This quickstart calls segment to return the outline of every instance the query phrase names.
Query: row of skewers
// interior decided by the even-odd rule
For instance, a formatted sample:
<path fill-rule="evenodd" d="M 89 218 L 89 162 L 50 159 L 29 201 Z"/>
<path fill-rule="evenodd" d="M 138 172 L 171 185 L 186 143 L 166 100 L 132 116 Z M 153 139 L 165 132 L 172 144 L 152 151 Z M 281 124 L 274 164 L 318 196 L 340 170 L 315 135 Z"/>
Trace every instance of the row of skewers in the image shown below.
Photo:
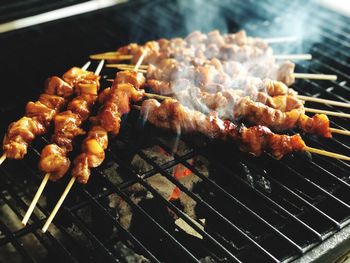
<path fill-rule="evenodd" d="M 349 157 L 316 149 L 306 146 L 300 135 L 287 136 L 274 133 L 267 126 L 279 131 L 298 127 L 306 132 L 328 137 L 338 129 L 329 128 L 329 119 L 323 114 L 318 114 L 311 118 L 305 115 L 305 109 L 294 91 L 281 82 L 267 79 L 261 80 L 246 73 L 234 75 L 232 71 L 238 67 L 234 64 L 230 67 L 223 63 L 241 62 L 211 58 L 203 58 L 201 62 L 188 56 L 182 60 L 174 59 L 174 55 L 156 56 L 147 49 L 149 45 L 138 46 L 141 53 L 138 57 L 133 52 L 133 58 L 138 58 L 135 65 L 116 65 L 125 71 L 118 72 L 111 87 L 99 92 L 99 74 L 103 65 L 102 61 L 95 73 L 86 71 L 88 64 L 82 68 L 73 68 L 63 75 L 62 79 L 57 77 L 50 78 L 46 84 L 45 93 L 41 95 L 38 101 L 28 103 L 25 117 L 10 125 L 4 140 L 2 160 L 9 158 L 20 159 L 24 157 L 29 143 L 37 136 L 44 134 L 53 121 L 55 127 L 51 145 L 43 147 L 38 167 L 46 174 L 22 222 L 26 224 L 48 180 L 57 180 L 66 174 L 71 164 L 67 155 L 73 148 L 73 141 L 76 137 L 85 133 L 81 127 L 83 122 L 90 119 L 92 124 L 81 146 L 82 153 L 77 156 L 73 162 L 72 177 L 57 204 L 43 227 L 43 231 L 46 231 L 75 181 L 87 184 L 92 168 L 99 166 L 103 162 L 108 144 L 108 134 L 117 135 L 120 128 L 121 116 L 129 112 L 132 104 L 138 102 L 147 97 L 152 97 L 143 101 L 141 106 L 135 106 L 148 121 L 158 127 L 176 132 L 199 132 L 211 138 L 237 142 L 243 151 L 259 155 L 265 150 L 278 158 L 294 151 L 308 151 L 350 161 Z M 240 126 L 233 122 L 238 117 L 248 120 L 253 126 L 249 127 Z M 193 98 L 200 99 L 199 106 L 186 107 L 184 101 Z M 98 100 L 100 106 L 97 116 L 91 117 L 91 109 Z M 145 87 L 149 87 L 160 95 L 145 93 Z M 260 48 L 261 44 L 252 44 L 248 37 L 244 43 Z M 176 77 L 179 72 L 186 72 L 180 78 Z M 144 61 L 153 63 L 149 65 L 141 65 Z M 128 46 L 119 50 L 131 50 Z M 60 112 L 65 106 L 68 111 Z M 348 134 L 347 130 L 339 133 Z"/>

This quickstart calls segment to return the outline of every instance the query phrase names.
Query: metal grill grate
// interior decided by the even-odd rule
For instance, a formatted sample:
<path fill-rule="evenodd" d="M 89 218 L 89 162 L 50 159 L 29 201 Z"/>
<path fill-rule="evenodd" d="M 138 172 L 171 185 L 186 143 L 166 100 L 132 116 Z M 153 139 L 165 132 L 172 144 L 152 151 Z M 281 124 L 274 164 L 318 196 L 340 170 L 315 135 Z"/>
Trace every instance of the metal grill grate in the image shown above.
<path fill-rule="evenodd" d="M 65 186 L 65 182 L 50 183 L 28 225 L 23 228 L 20 222 L 39 182 L 37 164 L 40 150 L 49 138 L 41 138 L 33 144 L 27 157 L 21 162 L 8 160 L 0 169 L 0 258 L 11 258 L 13 262 L 67 261 L 72 262 L 251 262 L 288 262 L 301 257 L 308 262 L 308 251 L 341 233 L 343 238 L 349 236 L 350 208 L 349 163 L 300 153 L 288 156 L 279 162 L 267 154 L 255 159 L 239 152 L 235 146 L 209 141 L 205 138 L 184 136 L 177 138 L 144 124 L 135 111 L 124 119 L 122 133 L 110 143 L 106 160 L 102 167 L 95 170 L 88 185 L 74 188 L 49 232 L 45 235 L 40 232 L 40 227 Z M 0 66 L 5 85 L 24 92 L 21 98 L 12 90 L 1 112 L 8 123 L 22 113 L 14 103 L 24 105 L 24 101 L 40 92 L 41 81 L 37 76 L 48 76 L 55 72 L 63 72 L 66 66 L 84 62 L 88 54 L 109 50 L 127 42 L 183 35 L 197 28 L 188 28 L 182 18 L 195 11 L 194 3 L 179 0 L 180 9 L 170 1 L 156 1 L 150 4 L 145 1 L 136 1 L 97 12 L 2 35 L 0 40 L 9 46 L 2 55 L 9 64 Z M 303 94 L 312 94 L 324 98 L 348 101 L 349 88 L 349 47 L 350 31 L 347 25 L 348 19 L 312 3 L 308 21 L 309 29 L 320 28 L 320 37 L 316 42 L 310 34 L 302 42 L 290 44 L 289 48 L 296 51 L 307 46 L 315 59 L 297 64 L 297 72 L 319 72 L 339 75 L 338 82 L 300 81 L 293 87 Z M 203 6 L 205 12 L 216 6 L 231 32 L 244 25 L 249 34 L 265 36 L 273 24 L 278 27 L 283 19 L 293 22 L 304 7 L 300 1 L 252 1 L 214 1 L 213 5 Z M 322 139 L 311 136 L 303 136 L 309 145 L 350 155 L 349 139 L 340 136 L 330 139 Z M 350 129 L 350 124 L 344 119 L 332 118 L 332 127 Z M 190 175 L 178 180 L 173 175 L 177 167 L 190 169 Z M 169 201 L 169 195 L 177 186 L 183 199 Z M 194 236 L 187 233 L 179 224 L 191 226 L 195 231 Z M 287 9 L 294 9 L 294 16 L 282 12 Z M 32 87 L 38 85 L 37 90 L 24 90 L 25 85 Z M 16 41 L 26 41 L 27 50 L 23 50 L 23 44 Z M 20 79 L 24 82 L 13 84 L 13 79 Z M 112 76 L 112 71 L 104 70 L 105 75 Z M 339 110 L 330 106 L 323 106 L 324 109 Z M 21 64 L 14 57 L 23 59 Z M 202 30 L 210 30 L 204 24 Z M 62 37 L 71 41 L 61 41 Z"/>

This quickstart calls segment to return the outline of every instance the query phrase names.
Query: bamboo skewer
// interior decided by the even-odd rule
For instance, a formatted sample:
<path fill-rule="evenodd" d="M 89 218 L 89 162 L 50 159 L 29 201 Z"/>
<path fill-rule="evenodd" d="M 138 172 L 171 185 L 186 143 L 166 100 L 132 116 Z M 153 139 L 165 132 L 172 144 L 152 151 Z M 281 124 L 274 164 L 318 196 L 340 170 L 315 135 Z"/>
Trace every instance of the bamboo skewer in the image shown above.
<path fill-rule="evenodd" d="M 49 179 L 50 175 L 50 173 L 46 173 L 35 195 L 24 217 L 22 221 L 22 224 L 25 226 L 27 223 L 43 191 Z M 104 61 L 102 60 L 99 64 L 95 71 L 94 75 L 99 75 L 103 67 Z M 88 66 L 89 67 L 91 63 L 89 60 L 82 68 L 83 70 L 87 70 Z"/>
<path fill-rule="evenodd" d="M 58 201 L 50 215 L 44 225 L 42 229 L 42 232 L 45 233 L 53 220 L 59 209 L 63 203 L 65 199 L 73 185 L 76 180 L 76 177 L 72 177 L 69 182 L 63 193 Z M 135 71 L 137 71 L 139 66 L 140 66 L 144 58 L 144 54 L 142 54 L 134 68 Z M 101 63 L 100 63 L 98 68 L 100 68 Z M 102 65 L 100 70 L 102 69 L 103 63 Z"/>
<path fill-rule="evenodd" d="M 293 73 L 293 74 L 295 78 L 304 79 L 324 80 L 337 80 L 337 75 L 326 74 L 322 74 L 304 73 Z"/>
<path fill-rule="evenodd" d="M 133 56 L 131 55 L 121 55 L 116 52 L 115 51 L 113 55 L 113 52 L 107 52 L 105 53 L 90 55 L 90 59 L 97 60 L 129 60 L 133 58 Z"/>
<path fill-rule="evenodd" d="M 306 108 L 306 107 L 304 108 L 306 112 L 317 113 L 325 114 L 331 116 L 346 118 L 350 118 L 350 114 L 339 112 L 337 112 L 325 110 L 310 108 Z"/>
<path fill-rule="evenodd" d="M 91 62 L 92 61 L 89 61 L 87 62 L 83 65 L 82 69 L 85 70 L 90 66 Z M 0 166 L 6 159 L 6 153 L 4 153 L 0 158 Z"/>
<path fill-rule="evenodd" d="M 154 98 L 158 99 L 163 100 L 170 98 L 171 97 L 156 94 L 150 93 L 145 93 L 145 97 L 146 96 L 150 98 Z M 336 133 L 344 135 L 350 136 L 350 131 L 333 128 L 330 128 L 330 130 L 332 133 Z M 315 113 L 317 113 L 316 110 Z"/>
<path fill-rule="evenodd" d="M 89 61 L 85 63 L 81 69 L 83 70 L 87 70 L 91 64 L 91 61 Z"/>
<path fill-rule="evenodd" d="M 311 97 L 312 96 L 297 95 L 297 98 L 302 99 L 300 100 L 308 101 L 325 104 L 342 107 L 349 108 L 350 108 L 350 103 L 342 102 L 331 100 L 319 98 Z"/>
<path fill-rule="evenodd" d="M 307 146 L 306 145 L 303 149 L 304 151 L 308 151 L 308 152 L 312 153 L 329 157 L 340 160 L 350 161 L 350 157 L 340 154 L 331 152 L 324 150 L 311 147 Z M 140 111 L 141 110 L 141 106 L 136 105 L 132 105 L 133 108 Z"/>
<path fill-rule="evenodd" d="M 349 136 L 350 136 L 350 131 L 340 129 L 334 128 L 330 128 L 331 133 L 335 133 L 344 135 Z"/>
<path fill-rule="evenodd" d="M 288 60 L 310 60 L 312 59 L 312 55 L 310 54 L 278 54 L 274 55 L 275 59 Z"/>
<path fill-rule="evenodd" d="M 25 226 L 27 223 L 38 201 L 49 179 L 50 175 L 50 173 L 46 173 L 35 195 L 24 217 L 22 220 L 22 224 Z"/>
<path fill-rule="evenodd" d="M 293 73 L 294 78 L 305 79 L 325 80 L 336 80 L 337 78 L 337 76 L 336 75 L 324 74 L 304 73 Z M 109 64 L 105 66 L 109 68 L 116 68 L 122 70 L 130 70 L 132 69 L 134 65 L 122 64 Z M 138 72 L 145 73 L 147 73 L 147 65 L 142 65 L 141 69 L 138 70 Z"/>
<path fill-rule="evenodd" d="M 56 215 L 59 209 L 63 203 L 65 199 L 72 187 L 76 179 L 76 177 L 72 177 L 69 182 L 63 193 L 58 201 L 50 215 L 44 225 L 42 229 L 42 232 L 45 233 Z"/>
<path fill-rule="evenodd" d="M 269 44 L 278 43 L 294 42 L 298 40 L 299 38 L 296 36 L 287 36 L 285 37 L 281 37 L 267 38 L 263 38 L 264 41 Z"/>
<path fill-rule="evenodd" d="M 305 151 L 306 151 L 317 154 L 333 158 L 341 160 L 350 161 L 350 157 L 344 155 L 331 152 L 315 148 L 307 146 L 304 147 Z"/>
<path fill-rule="evenodd" d="M 97 60 L 105 59 L 106 60 L 129 60 L 133 58 L 133 56 L 131 55 L 120 55 L 119 53 L 115 52 L 107 52 L 103 53 L 90 55 L 90 59 Z M 310 54 L 276 54 L 274 55 L 275 59 L 283 59 L 288 60 L 286 59 L 293 60 L 310 60 L 312 59 L 312 55 Z"/>
<path fill-rule="evenodd" d="M 0 158 L 0 166 L 6 159 L 6 153 L 4 153 Z"/>

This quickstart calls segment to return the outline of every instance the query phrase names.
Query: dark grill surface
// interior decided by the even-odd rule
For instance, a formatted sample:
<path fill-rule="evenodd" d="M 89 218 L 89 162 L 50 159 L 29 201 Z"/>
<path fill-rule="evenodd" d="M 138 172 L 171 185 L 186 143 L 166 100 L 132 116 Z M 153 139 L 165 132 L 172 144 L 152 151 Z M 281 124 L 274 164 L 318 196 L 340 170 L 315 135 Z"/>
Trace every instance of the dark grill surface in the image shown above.
<path fill-rule="evenodd" d="M 7 160 L 0 168 L 0 260 L 8 262 L 141 262 L 269 262 L 290 261 L 305 256 L 312 249 L 346 228 L 350 218 L 349 163 L 305 153 L 296 153 L 278 161 L 266 154 L 256 158 L 241 153 L 234 145 L 208 141 L 200 136 L 175 136 L 164 133 L 147 124 L 134 111 L 123 120 L 122 133 L 111 141 L 104 164 L 94 171 L 87 186 L 75 186 L 46 235 L 39 230 L 68 181 L 49 183 L 28 225 L 23 228 L 20 222 L 40 182 L 40 173 L 36 166 L 41 149 L 49 140 L 49 135 L 34 142 L 27 157 L 22 161 Z M 184 1 L 134 1 L 103 10 L 0 35 L 0 73 L 2 81 L 1 112 L 2 135 L 10 121 L 21 116 L 26 100 L 35 99 L 42 90 L 44 79 L 50 75 L 61 74 L 71 66 L 85 64 L 89 54 L 112 50 L 131 41 L 143 42 L 150 39 L 183 36 L 194 30 L 208 31 L 216 28 L 234 32 L 244 27 L 250 35 L 270 37 L 302 33 L 303 40 L 292 43 L 274 45 L 276 53 L 310 52 L 313 56 L 312 62 L 298 62 L 296 72 L 319 72 L 338 75 L 338 82 L 299 80 L 293 87 L 302 94 L 348 102 L 349 95 L 350 41 L 349 19 L 322 8 L 313 2 L 297 1 Z M 332 140 L 303 135 L 308 145 L 344 154 L 350 156 L 349 139 L 337 134 Z M 350 129 L 347 119 L 332 118 L 332 127 Z M 190 169 L 189 176 L 179 179 L 174 178 L 176 169 Z M 179 224 L 187 223 L 197 232 L 196 236 L 188 234 Z M 168 201 L 173 190 L 181 192 L 181 198 Z M 308 106 L 338 111 L 338 108 L 310 104 Z M 114 71 L 104 70 L 103 75 L 113 77 Z"/>

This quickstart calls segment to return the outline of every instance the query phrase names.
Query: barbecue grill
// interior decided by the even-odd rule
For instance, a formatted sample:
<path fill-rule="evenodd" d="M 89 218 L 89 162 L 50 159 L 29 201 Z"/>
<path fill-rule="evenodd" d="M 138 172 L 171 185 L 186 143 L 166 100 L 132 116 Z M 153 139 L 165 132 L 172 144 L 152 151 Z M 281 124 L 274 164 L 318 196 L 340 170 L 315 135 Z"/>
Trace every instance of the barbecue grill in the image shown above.
<path fill-rule="evenodd" d="M 40 181 L 40 173 L 37 168 L 38 159 L 43 146 L 49 142 L 49 137 L 42 137 L 33 143 L 26 158 L 22 161 L 7 160 L 0 168 L 0 260 L 8 262 L 127 262 L 273 262 L 310 261 L 329 262 L 342 256 L 348 251 L 350 243 L 350 196 L 349 163 L 305 153 L 296 153 L 277 160 L 267 154 L 257 158 L 242 153 L 233 145 L 210 141 L 200 136 L 177 136 L 165 133 L 144 122 L 134 109 L 123 121 L 121 134 L 111 141 L 104 164 L 93 171 L 90 182 L 85 186 L 75 186 L 47 233 L 43 234 L 40 229 L 67 182 L 49 183 L 27 226 L 23 227 L 20 222 Z M 243 27 L 251 36 L 272 37 L 285 30 L 286 20 L 292 33 L 296 33 L 293 25 L 299 25 L 303 17 L 297 14 L 307 14 L 303 39 L 287 45 L 289 52 L 308 51 L 314 56 L 312 62 L 297 62 L 297 72 L 338 74 L 338 81 L 299 81 L 292 87 L 302 94 L 348 102 L 350 58 L 348 53 L 350 35 L 349 18 L 324 8 L 313 1 L 306 4 L 302 1 L 248 1 L 224 0 L 204 4 L 200 1 L 132 1 L 96 11 L 0 34 L 1 74 L 4 94 L 1 98 L 1 135 L 10 122 L 22 115 L 25 102 L 40 94 L 45 77 L 64 72 L 70 65 L 83 65 L 91 54 L 115 49 L 124 44 L 166 37 L 184 36 L 194 30 L 208 31 L 215 28 L 235 32 Z M 329 140 L 305 134 L 305 140 L 308 145 L 350 155 L 349 139 L 339 134 Z M 350 125 L 346 119 L 331 117 L 332 127 L 350 130 Z M 17 8 L 30 6 L 36 14 L 38 2 L 25 2 Z M 115 71 L 105 68 L 101 74 L 112 78 Z M 275 45 L 276 53 L 287 51 L 286 45 Z M 335 111 L 340 109 L 316 104 L 312 106 Z M 198 20 L 195 13 L 206 14 L 208 19 Z M 175 176 L 177 168 L 185 172 L 180 179 Z M 18 18 L 7 13 L 7 20 Z M 350 114 L 350 109 L 341 110 Z"/>

